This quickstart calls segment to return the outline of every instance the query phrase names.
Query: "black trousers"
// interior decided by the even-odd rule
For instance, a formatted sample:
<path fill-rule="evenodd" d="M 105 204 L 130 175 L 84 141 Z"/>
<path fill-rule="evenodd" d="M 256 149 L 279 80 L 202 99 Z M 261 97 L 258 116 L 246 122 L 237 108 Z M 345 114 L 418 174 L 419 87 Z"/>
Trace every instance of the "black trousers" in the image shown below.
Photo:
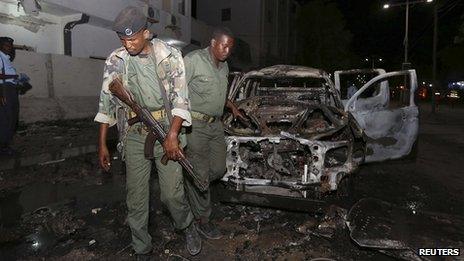
<path fill-rule="evenodd" d="M 8 146 L 11 142 L 17 127 L 19 115 L 19 106 L 18 89 L 15 84 L 8 83 L 0 84 L 0 90 L 3 90 L 3 97 L 6 98 L 6 104 L 2 105 L 0 103 L 0 147 Z"/>

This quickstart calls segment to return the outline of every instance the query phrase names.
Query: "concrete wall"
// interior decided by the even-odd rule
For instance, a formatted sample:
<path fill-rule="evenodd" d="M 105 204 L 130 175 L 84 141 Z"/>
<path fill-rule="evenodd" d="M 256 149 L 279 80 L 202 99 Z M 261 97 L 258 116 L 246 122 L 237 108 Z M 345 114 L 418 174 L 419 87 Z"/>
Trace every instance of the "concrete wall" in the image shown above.
<path fill-rule="evenodd" d="M 113 50 L 121 46 L 120 40 L 117 36 L 113 31 L 98 27 L 86 24 L 81 25 L 77 26 L 73 29 L 72 38 L 72 55 L 76 57 L 97 57 L 106 58 L 111 52 Z"/>
<path fill-rule="evenodd" d="M 25 73 L 31 78 L 30 82 L 33 87 L 29 92 L 20 97 L 20 120 L 27 123 L 39 121 L 43 121 L 63 119 L 72 119 L 92 117 L 96 114 L 98 106 L 98 97 L 100 92 L 104 62 L 100 60 L 72 57 L 54 54 L 41 54 L 18 50 L 14 64 L 18 71 Z"/>

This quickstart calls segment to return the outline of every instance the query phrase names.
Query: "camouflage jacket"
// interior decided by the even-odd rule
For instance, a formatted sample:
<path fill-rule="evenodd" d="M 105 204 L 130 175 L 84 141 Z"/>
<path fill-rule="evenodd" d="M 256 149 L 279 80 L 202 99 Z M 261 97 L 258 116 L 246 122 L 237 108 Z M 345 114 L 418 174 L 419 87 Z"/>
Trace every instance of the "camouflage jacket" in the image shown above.
<path fill-rule="evenodd" d="M 166 91 L 170 105 L 172 115 L 180 117 L 184 119 L 183 126 L 191 126 L 190 104 L 188 98 L 188 90 L 185 79 L 185 68 L 181 52 L 175 48 L 158 39 L 151 40 L 154 54 L 157 65 L 156 70 L 162 84 Z M 127 70 L 129 53 L 122 47 L 112 52 L 106 60 L 104 68 L 102 88 L 100 95 L 99 108 L 98 112 L 94 120 L 101 123 L 106 123 L 112 126 L 117 123 L 120 141 L 118 148 L 122 153 L 122 147 L 128 130 L 127 117 L 129 108 L 115 97 L 109 92 L 109 84 L 117 77 L 121 77 L 123 84 L 127 86 Z"/>

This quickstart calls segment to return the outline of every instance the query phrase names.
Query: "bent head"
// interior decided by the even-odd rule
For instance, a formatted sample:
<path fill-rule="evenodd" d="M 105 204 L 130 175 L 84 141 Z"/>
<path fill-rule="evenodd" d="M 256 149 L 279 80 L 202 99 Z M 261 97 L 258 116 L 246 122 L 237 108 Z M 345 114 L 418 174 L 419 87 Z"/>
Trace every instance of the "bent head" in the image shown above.
<path fill-rule="evenodd" d="M 137 55 L 143 51 L 148 49 L 150 45 L 149 41 L 150 37 L 150 33 L 147 29 L 147 18 L 142 11 L 137 8 L 132 6 L 128 6 L 122 10 L 115 19 L 113 26 L 113 30 L 117 33 L 120 39 L 122 44 L 130 55 Z"/>
<path fill-rule="evenodd" d="M 134 56 L 139 54 L 147 48 L 149 48 L 150 43 L 149 42 L 150 37 L 150 33 L 147 29 L 143 29 L 138 32 L 129 36 L 119 36 L 120 40 L 122 44 L 130 55 Z"/>
<path fill-rule="evenodd" d="M 229 29 L 225 28 L 216 28 L 213 32 L 212 38 L 210 44 L 210 46 L 211 52 L 215 59 L 219 61 L 223 62 L 231 55 L 234 45 L 235 42 L 234 37 L 232 33 Z"/>

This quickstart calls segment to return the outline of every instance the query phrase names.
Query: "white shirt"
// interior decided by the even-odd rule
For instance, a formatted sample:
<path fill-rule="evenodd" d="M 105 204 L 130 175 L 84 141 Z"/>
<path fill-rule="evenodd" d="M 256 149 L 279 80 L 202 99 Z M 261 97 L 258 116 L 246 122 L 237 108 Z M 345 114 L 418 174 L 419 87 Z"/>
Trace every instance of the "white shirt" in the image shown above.
<path fill-rule="evenodd" d="M 3 68 L 4 66 L 4 74 L 7 75 L 17 75 L 16 70 L 13 66 L 10 60 L 10 56 L 0 51 L 0 60 L 1 58 L 0 65 L 0 73 L 2 73 L 3 71 L 2 67 Z M 15 79 L 7 79 L 5 80 L 0 80 L 0 83 L 7 82 L 11 83 L 15 83 Z"/>

